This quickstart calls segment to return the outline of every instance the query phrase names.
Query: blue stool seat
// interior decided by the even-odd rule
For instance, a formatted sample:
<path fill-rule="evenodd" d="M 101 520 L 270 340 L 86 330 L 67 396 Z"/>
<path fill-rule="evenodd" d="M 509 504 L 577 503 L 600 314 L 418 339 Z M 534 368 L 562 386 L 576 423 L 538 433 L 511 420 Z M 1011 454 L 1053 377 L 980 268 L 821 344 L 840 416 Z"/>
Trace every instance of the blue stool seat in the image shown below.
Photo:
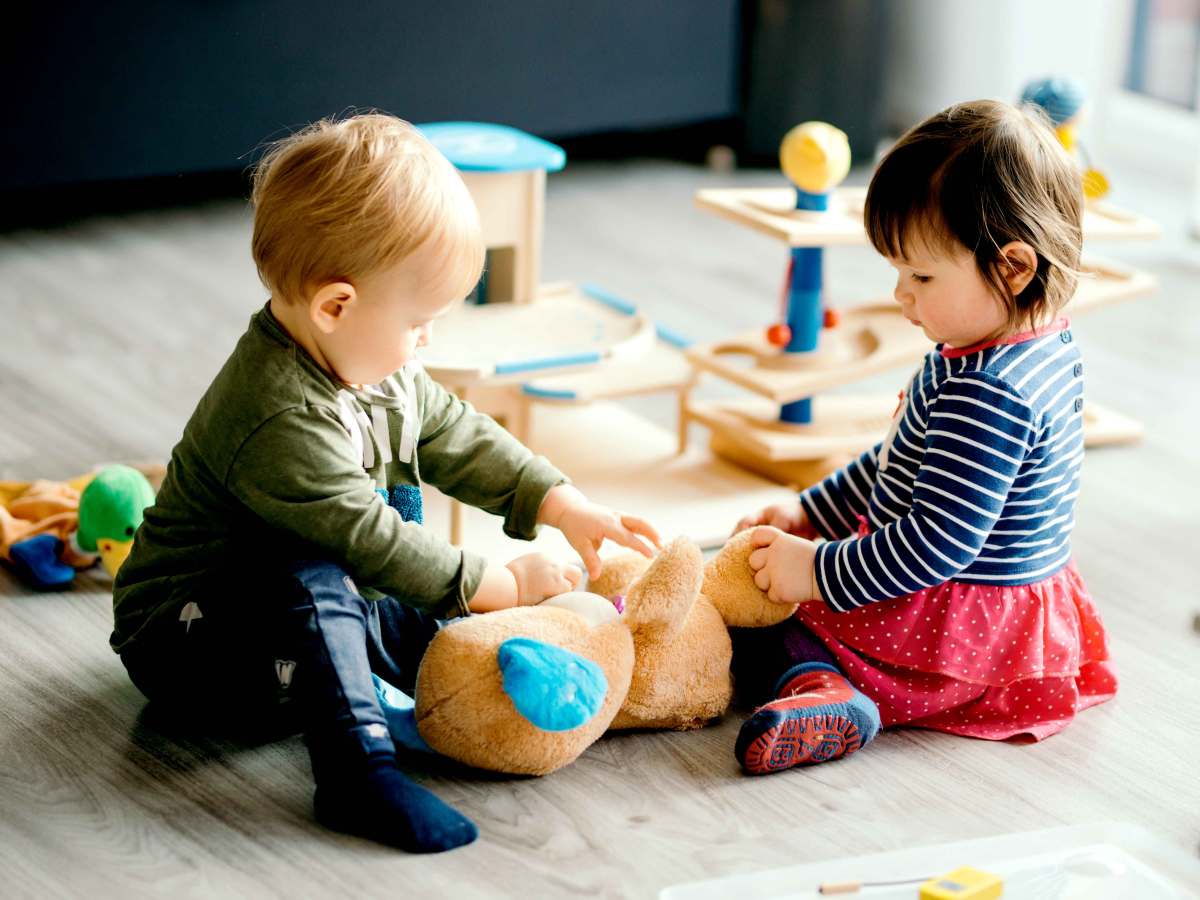
<path fill-rule="evenodd" d="M 566 156 L 562 148 L 512 127 L 489 123 L 467 122 L 424 123 L 416 127 L 461 171 L 492 172 L 527 171 L 541 169 L 551 173 L 561 170 L 565 166 Z"/>

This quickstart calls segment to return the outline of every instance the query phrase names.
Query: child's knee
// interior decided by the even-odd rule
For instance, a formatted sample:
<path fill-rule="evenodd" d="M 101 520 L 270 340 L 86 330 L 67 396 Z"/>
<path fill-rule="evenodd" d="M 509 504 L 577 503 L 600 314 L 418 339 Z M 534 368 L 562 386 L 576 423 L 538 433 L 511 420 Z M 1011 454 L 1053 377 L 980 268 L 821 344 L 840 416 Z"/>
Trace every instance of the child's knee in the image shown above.
<path fill-rule="evenodd" d="M 369 605 L 351 576 L 338 564 L 324 560 L 299 560 L 287 565 L 287 572 L 297 588 L 295 599 L 303 605 L 310 603 L 319 609 L 323 606 L 354 609 L 365 615 Z"/>

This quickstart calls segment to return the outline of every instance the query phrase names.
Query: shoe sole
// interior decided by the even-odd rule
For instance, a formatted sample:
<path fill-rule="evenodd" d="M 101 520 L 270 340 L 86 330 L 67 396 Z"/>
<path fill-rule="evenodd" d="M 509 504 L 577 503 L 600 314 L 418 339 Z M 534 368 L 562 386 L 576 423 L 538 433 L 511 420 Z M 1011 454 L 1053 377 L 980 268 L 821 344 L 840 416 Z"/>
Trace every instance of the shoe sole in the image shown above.
<path fill-rule="evenodd" d="M 785 718 L 754 739 L 746 749 L 743 760 L 743 768 L 751 774 L 767 774 L 800 765 L 826 762 L 852 753 L 861 747 L 861 735 L 858 728 L 850 718 L 836 715 L 817 715 Z"/>

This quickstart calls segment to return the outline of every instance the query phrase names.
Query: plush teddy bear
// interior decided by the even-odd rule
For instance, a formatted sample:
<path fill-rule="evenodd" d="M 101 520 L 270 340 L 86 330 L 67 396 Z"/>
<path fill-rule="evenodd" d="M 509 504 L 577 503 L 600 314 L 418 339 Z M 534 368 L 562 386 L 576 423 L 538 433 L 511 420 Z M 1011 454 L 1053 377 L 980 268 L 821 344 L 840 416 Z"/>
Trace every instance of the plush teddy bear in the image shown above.
<path fill-rule="evenodd" d="M 442 629 L 426 650 L 416 682 L 415 721 L 420 737 L 436 752 L 476 767 L 509 773 L 547 774 L 571 762 L 608 729 L 653 728 L 694 729 L 723 714 L 732 698 L 730 626 L 753 627 L 775 624 L 790 616 L 796 607 L 773 603 L 755 586 L 749 565 L 750 533 L 737 535 L 706 565 L 697 546 L 684 538 L 674 541 L 651 562 L 633 553 L 607 560 L 601 576 L 589 585 L 589 591 L 562 595 L 538 606 L 517 608 L 459 620 Z"/>

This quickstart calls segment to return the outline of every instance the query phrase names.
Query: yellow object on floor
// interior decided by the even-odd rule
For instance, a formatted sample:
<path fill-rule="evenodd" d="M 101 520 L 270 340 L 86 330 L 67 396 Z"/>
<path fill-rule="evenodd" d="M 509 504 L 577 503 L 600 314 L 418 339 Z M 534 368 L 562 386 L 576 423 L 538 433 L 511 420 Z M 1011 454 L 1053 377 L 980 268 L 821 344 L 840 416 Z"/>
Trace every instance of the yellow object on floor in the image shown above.
<path fill-rule="evenodd" d="M 920 900 L 992 900 L 1001 896 L 1003 888 L 1002 877 L 967 866 L 964 866 L 944 875 L 933 878 L 921 885 L 919 893 Z"/>

